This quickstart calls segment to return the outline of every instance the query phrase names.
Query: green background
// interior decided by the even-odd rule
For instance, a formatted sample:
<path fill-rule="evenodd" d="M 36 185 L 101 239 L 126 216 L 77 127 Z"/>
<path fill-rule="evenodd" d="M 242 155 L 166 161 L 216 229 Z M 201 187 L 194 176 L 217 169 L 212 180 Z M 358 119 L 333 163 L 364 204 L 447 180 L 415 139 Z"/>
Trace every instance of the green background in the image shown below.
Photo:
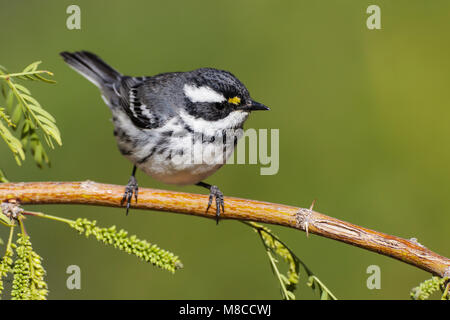
<path fill-rule="evenodd" d="M 219 185 L 226 195 L 307 207 L 316 198 L 318 211 L 359 225 L 406 238 L 415 237 L 424 245 L 445 256 L 450 256 L 448 230 L 450 222 L 450 152 L 449 148 L 450 84 L 449 1 L 113 1 L 10 1 L 0 0 L 0 63 L 12 71 L 19 71 L 34 60 L 43 60 L 42 66 L 54 72 L 58 84 L 27 83 L 33 94 L 56 119 L 62 134 L 63 146 L 50 152 L 52 168 L 41 170 L 36 168 L 30 156 L 21 168 L 17 167 L 4 144 L 0 143 L 0 166 L 12 181 L 67 181 L 88 179 L 105 183 L 126 184 L 132 165 L 119 154 L 113 138 L 109 112 L 95 87 L 65 65 L 58 55 L 59 51 L 90 50 L 124 73 L 132 75 L 150 75 L 170 71 L 185 71 L 207 66 L 229 70 L 244 82 L 255 99 L 271 107 L 271 111 L 252 114 L 246 128 L 276 128 L 280 130 L 280 170 L 276 176 L 260 176 L 260 165 L 228 165 L 206 181 Z M 96 207 L 51 205 L 31 208 L 71 218 L 84 217 L 98 220 L 101 226 L 117 225 L 179 255 L 186 267 L 173 275 L 139 261 L 134 257 L 80 236 L 65 225 L 51 221 L 29 218 L 26 222 L 35 250 L 44 257 L 51 299 L 133 299 L 279 299 L 279 288 L 257 235 L 245 226 L 234 221 L 222 221 L 218 226 L 211 220 L 175 214 L 133 210 L 127 218 L 123 209 Z M 280 227 L 272 227 L 279 234 L 340 299 L 409 299 L 409 289 L 430 276 L 425 272 L 392 259 L 327 239 Z M 82 290 L 67 290 L 65 269 L 72 264 L 80 266 L 82 274 Z M 66 7 L 74 2 L 81 7 L 81 30 L 67 30 L 66 25 Z M 190 192 L 204 192 L 196 187 L 179 187 L 160 184 L 139 172 L 139 186 Z M 382 30 L 368 30 L 366 9 L 371 3 L 381 6 Z M 366 286 L 368 265 L 378 265 L 381 269 L 381 290 L 369 290 Z M 316 298 L 303 279 L 296 294 L 298 298 Z M 6 228 L 0 228 L 0 237 L 6 238 Z"/>

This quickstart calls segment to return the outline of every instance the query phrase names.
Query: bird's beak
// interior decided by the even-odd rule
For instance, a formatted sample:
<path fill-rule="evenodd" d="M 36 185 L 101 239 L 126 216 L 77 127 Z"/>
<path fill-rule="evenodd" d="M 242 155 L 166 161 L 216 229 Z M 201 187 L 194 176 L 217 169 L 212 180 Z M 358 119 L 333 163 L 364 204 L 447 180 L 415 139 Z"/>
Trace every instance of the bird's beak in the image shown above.
<path fill-rule="evenodd" d="M 258 102 L 252 100 L 250 104 L 242 107 L 241 109 L 247 111 L 267 110 L 271 110 L 268 107 Z"/>

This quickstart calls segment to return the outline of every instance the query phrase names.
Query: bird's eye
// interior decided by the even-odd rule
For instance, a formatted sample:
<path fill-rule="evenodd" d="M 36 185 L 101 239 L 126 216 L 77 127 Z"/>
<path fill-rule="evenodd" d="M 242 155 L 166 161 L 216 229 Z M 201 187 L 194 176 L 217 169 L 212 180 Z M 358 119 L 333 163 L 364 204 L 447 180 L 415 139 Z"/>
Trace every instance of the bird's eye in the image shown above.
<path fill-rule="evenodd" d="M 233 97 L 228 99 L 228 103 L 236 105 L 239 105 L 241 101 L 240 97 L 236 96 Z"/>
<path fill-rule="evenodd" d="M 224 108 L 224 104 L 222 103 L 216 103 L 214 104 L 215 106 L 218 110 L 222 110 Z"/>

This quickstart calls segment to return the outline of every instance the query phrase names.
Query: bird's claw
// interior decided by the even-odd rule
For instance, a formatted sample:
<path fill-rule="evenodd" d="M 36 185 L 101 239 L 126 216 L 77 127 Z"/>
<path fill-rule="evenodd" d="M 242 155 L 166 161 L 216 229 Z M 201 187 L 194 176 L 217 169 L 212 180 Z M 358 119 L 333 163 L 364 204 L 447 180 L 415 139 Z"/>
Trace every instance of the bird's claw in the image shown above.
<path fill-rule="evenodd" d="M 123 205 L 126 201 L 126 215 L 128 215 L 129 210 L 131 202 L 134 193 L 135 200 L 137 204 L 138 194 L 138 184 L 136 178 L 133 176 L 131 176 L 127 184 L 123 197 L 121 201 L 121 205 Z"/>
<path fill-rule="evenodd" d="M 211 186 L 207 209 L 206 210 L 207 213 L 209 209 L 210 208 L 214 198 L 215 198 L 216 204 L 216 224 L 218 224 L 221 212 L 222 213 L 224 213 L 224 198 L 223 194 L 219 189 L 217 186 Z"/>

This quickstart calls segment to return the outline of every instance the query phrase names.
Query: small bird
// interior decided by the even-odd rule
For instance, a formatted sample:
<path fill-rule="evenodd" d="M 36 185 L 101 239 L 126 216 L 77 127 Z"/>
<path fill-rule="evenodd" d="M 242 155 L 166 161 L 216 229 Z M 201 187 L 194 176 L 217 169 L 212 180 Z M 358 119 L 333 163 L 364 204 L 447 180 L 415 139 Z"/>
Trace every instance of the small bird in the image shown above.
<path fill-rule="evenodd" d="M 153 178 L 166 184 L 185 185 L 193 184 L 209 189 L 210 193 L 206 213 L 215 199 L 216 207 L 216 220 L 218 224 L 220 214 L 224 212 L 224 203 L 223 194 L 217 186 L 202 181 L 218 170 L 232 154 L 238 140 L 242 135 L 243 125 L 252 110 L 270 110 L 266 106 L 253 100 L 245 86 L 230 72 L 211 68 L 202 68 L 186 72 L 172 72 L 159 74 L 154 76 L 136 77 L 122 75 L 94 54 L 84 51 L 71 53 L 67 52 L 60 53 L 66 63 L 100 89 L 103 100 L 111 110 L 114 127 L 114 134 L 120 152 L 133 163 L 132 173 L 125 190 L 121 203 L 126 203 L 126 215 L 128 213 L 133 196 L 138 200 L 138 184 L 135 176 L 137 167 Z"/>

